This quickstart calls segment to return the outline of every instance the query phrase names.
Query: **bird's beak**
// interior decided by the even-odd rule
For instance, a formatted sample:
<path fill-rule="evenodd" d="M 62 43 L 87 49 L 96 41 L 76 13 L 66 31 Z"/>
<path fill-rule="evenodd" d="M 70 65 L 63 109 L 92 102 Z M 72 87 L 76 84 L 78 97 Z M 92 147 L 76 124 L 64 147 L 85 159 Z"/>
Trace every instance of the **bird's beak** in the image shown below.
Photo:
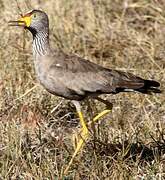
<path fill-rule="evenodd" d="M 10 21 L 8 22 L 9 26 L 18 26 L 29 27 L 31 23 L 31 16 L 24 16 L 19 19 L 20 20 L 14 21 Z"/>

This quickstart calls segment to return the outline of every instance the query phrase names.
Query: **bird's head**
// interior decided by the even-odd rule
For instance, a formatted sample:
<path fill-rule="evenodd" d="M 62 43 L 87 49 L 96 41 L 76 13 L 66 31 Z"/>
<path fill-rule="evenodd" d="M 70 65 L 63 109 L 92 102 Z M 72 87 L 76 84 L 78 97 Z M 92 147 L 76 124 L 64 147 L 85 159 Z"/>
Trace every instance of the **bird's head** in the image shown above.
<path fill-rule="evenodd" d="M 24 27 L 24 28 L 29 30 L 33 33 L 45 30 L 46 28 L 48 31 L 49 24 L 48 17 L 46 13 L 40 10 L 33 10 L 29 12 L 22 16 L 19 20 L 15 21 L 9 21 L 9 25 L 12 26 L 20 26 Z"/>

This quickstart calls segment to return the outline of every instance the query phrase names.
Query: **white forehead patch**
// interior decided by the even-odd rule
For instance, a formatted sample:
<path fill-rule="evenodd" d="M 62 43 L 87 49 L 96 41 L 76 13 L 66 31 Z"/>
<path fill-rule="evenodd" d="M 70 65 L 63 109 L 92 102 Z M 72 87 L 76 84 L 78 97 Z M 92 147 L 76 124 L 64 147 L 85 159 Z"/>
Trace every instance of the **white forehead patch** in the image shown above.
<path fill-rule="evenodd" d="M 26 14 L 32 13 L 33 10 L 29 10 Z"/>

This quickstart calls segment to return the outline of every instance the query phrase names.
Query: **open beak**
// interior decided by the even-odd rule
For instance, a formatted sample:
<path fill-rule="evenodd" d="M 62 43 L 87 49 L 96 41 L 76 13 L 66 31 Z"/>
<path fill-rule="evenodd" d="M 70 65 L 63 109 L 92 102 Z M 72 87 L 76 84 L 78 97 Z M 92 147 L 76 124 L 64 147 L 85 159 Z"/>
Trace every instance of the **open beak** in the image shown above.
<path fill-rule="evenodd" d="M 21 17 L 18 21 L 9 21 L 8 24 L 10 26 L 16 26 L 29 27 L 31 23 L 31 16 L 23 16 L 25 17 Z"/>

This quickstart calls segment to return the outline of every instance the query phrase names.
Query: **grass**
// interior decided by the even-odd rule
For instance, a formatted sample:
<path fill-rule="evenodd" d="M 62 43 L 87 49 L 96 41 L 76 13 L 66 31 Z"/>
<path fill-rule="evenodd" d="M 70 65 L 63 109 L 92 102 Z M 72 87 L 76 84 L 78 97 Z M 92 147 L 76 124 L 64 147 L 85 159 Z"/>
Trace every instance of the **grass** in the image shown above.
<path fill-rule="evenodd" d="M 24 1 L 18 1 L 0 0 L 0 25 L 1 40 L 0 43 L 0 179 L 60 179 L 63 171 L 69 161 L 74 150 L 72 138 L 72 134 L 78 131 L 79 127 L 79 122 L 74 108 L 69 101 L 51 95 L 42 88 L 38 83 L 35 76 L 31 46 L 32 38 L 29 32 L 25 32 L 20 28 L 12 28 L 7 26 L 7 21 L 17 19 L 20 13 L 24 13 L 31 9 L 42 9 L 47 12 L 50 18 L 50 22 L 51 42 L 54 47 L 60 48 L 67 53 L 75 53 L 94 62 L 109 68 L 113 68 L 131 72 L 145 78 L 158 80 L 161 84 L 161 89 L 164 90 L 165 86 L 165 30 L 165 2 L 153 0 L 126 0 L 122 1 L 116 0 L 92 0 L 78 1 L 74 0 Z M 112 112 L 96 125 L 90 139 L 79 156 L 77 156 L 67 176 L 62 179 L 163 179 L 165 174 L 165 95 L 163 91 L 162 94 L 150 95 L 145 95 L 137 93 L 123 93 L 116 95 L 102 96 L 114 104 Z M 91 102 L 92 111 L 96 114 L 102 110 L 103 105 L 97 102 Z M 86 102 L 83 102 L 83 110 L 87 120 L 92 119 L 92 116 Z"/>

